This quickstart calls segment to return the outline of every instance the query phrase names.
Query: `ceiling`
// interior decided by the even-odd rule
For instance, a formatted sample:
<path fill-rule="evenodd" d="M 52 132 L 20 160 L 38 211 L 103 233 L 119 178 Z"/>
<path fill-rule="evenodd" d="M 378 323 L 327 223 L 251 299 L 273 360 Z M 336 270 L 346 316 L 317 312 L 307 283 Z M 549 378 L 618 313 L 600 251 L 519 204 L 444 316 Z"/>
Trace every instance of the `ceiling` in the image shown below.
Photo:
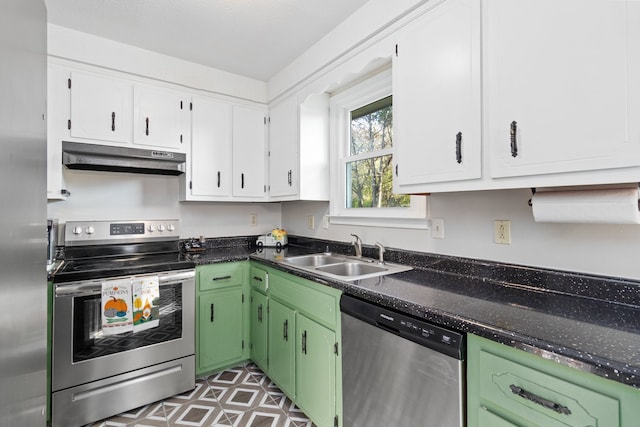
<path fill-rule="evenodd" d="M 363 5 L 368 0 L 45 0 L 50 23 L 128 44 L 262 81 L 268 80 Z"/>

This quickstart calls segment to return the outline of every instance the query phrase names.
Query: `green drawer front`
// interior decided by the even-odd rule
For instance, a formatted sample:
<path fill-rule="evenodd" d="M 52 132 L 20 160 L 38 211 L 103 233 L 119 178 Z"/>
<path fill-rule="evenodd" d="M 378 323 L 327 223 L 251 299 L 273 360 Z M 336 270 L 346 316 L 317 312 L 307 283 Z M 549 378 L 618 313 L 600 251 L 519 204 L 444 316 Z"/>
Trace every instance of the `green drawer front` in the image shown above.
<path fill-rule="evenodd" d="M 537 425 L 548 427 L 563 426 L 594 426 L 602 427 L 619 425 L 619 404 L 618 400 L 547 374 L 485 351 L 481 351 L 479 364 L 480 368 L 480 388 L 483 399 L 486 403 L 507 417 L 512 416 L 516 419 L 523 418 Z M 546 406 L 554 406 L 554 410 Z"/>
<path fill-rule="evenodd" d="M 338 302 L 337 297 L 320 292 L 304 285 L 302 281 L 299 283 L 276 274 L 270 275 L 270 295 L 277 298 L 304 313 L 309 317 L 326 326 L 333 330 L 336 330 Z"/>
<path fill-rule="evenodd" d="M 243 273 L 243 263 L 238 262 L 236 263 L 227 263 L 207 265 L 198 267 L 198 275 L 199 291 L 205 291 L 219 289 L 234 286 L 242 285 L 244 280 Z"/>
<path fill-rule="evenodd" d="M 266 294 L 268 287 L 268 275 L 266 271 L 255 267 L 251 265 L 250 272 L 250 281 L 251 287 L 260 291 Z"/>

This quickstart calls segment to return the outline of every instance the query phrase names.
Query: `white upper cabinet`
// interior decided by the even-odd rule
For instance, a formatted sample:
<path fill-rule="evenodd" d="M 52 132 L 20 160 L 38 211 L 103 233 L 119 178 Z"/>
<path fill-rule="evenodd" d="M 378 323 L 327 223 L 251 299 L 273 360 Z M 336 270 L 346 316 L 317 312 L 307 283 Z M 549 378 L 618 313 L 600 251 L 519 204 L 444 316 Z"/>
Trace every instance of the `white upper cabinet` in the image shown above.
<path fill-rule="evenodd" d="M 486 64 L 485 113 L 486 134 L 490 145 L 490 173 L 493 178 L 543 175 L 548 174 L 612 169 L 640 165 L 640 144 L 638 94 L 640 36 L 637 29 L 640 25 L 640 8 L 637 2 L 601 0 L 486 0 L 485 5 L 484 24 L 486 37 L 484 43 Z"/>
<path fill-rule="evenodd" d="M 266 114 L 264 110 L 248 107 L 233 105 L 233 166 L 232 193 L 234 197 L 250 198 L 258 200 L 266 197 L 265 169 L 266 161 Z"/>
<path fill-rule="evenodd" d="M 82 71 L 71 71 L 68 86 L 70 90 L 70 121 L 69 126 L 71 138 L 81 138 L 122 143 L 131 143 L 132 133 L 133 89 L 132 82 Z"/>
<path fill-rule="evenodd" d="M 194 96 L 192 100 L 192 112 L 191 145 L 188 151 L 189 167 L 190 176 L 188 177 L 187 200 L 206 200 L 211 197 L 227 197 L 231 195 L 232 162 L 232 105 L 215 99 L 198 96 Z"/>
<path fill-rule="evenodd" d="M 298 166 L 298 105 L 296 96 L 292 96 L 270 108 L 269 115 L 269 193 L 270 197 L 294 196 L 298 194 L 299 175 Z"/>
<path fill-rule="evenodd" d="M 394 159 L 397 167 L 396 183 L 402 193 L 404 186 L 410 186 L 413 192 L 420 189 L 420 184 L 426 184 L 474 179 L 481 177 L 481 140 L 480 3 L 476 0 L 447 0 L 426 13 L 398 34 L 396 52 L 393 62 Z"/>
<path fill-rule="evenodd" d="M 134 88 L 134 134 L 133 143 L 158 148 L 163 148 L 171 150 L 184 152 L 189 138 L 189 97 L 184 93 L 161 87 L 142 85 L 136 84 Z"/>

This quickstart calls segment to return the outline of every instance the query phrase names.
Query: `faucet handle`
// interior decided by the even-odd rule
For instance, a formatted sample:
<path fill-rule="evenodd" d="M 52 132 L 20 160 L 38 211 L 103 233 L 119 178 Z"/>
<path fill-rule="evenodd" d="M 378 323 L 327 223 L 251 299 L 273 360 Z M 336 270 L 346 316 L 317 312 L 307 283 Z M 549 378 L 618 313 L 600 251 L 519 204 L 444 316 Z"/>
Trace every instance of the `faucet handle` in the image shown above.
<path fill-rule="evenodd" d="M 379 242 L 376 242 L 375 245 L 376 246 L 379 248 L 379 264 L 384 264 L 384 259 L 383 255 L 385 251 L 386 251 L 384 246 Z"/>

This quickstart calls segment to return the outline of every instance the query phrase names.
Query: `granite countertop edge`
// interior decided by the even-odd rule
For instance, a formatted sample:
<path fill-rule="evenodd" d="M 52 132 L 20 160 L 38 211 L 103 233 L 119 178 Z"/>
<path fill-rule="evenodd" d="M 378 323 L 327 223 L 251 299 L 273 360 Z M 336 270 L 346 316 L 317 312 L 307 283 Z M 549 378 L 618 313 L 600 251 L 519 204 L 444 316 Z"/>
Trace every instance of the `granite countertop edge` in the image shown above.
<path fill-rule="evenodd" d="M 284 264 L 263 254 L 256 253 L 255 247 L 248 246 L 233 248 L 212 248 L 190 259 L 200 265 L 249 260 L 254 260 L 280 270 L 342 291 L 347 294 L 408 314 L 463 332 L 470 333 L 528 352 L 564 365 L 609 379 L 640 389 L 640 366 L 609 359 L 584 351 L 548 341 L 535 336 L 481 322 L 475 319 L 439 309 L 388 294 L 375 292 L 354 282 L 341 281 L 319 276 Z M 295 248 L 294 253 L 298 254 L 318 252 L 317 248 Z M 399 283 L 402 283 L 401 273 L 396 275 Z M 418 265 L 415 269 L 426 269 Z M 495 262 L 496 267 L 501 265 Z"/>

